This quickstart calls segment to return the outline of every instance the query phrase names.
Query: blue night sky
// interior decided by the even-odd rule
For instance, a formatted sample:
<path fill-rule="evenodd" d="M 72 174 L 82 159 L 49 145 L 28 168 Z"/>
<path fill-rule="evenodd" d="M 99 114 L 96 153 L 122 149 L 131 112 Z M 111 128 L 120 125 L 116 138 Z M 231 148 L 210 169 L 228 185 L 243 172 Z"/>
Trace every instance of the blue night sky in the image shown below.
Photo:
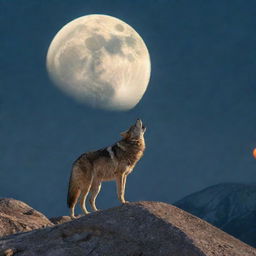
<path fill-rule="evenodd" d="M 45 1 L 33 0 L 0 0 L 0 29 L 1 33 L 0 48 L 0 176 L 0 197 L 12 197 L 23 201 L 49 216 L 67 215 L 66 196 L 68 181 L 72 163 L 83 152 L 110 145 L 119 139 L 119 133 L 127 128 L 138 117 L 142 118 L 148 128 L 145 136 L 147 148 L 144 156 L 128 179 L 127 184 L 126 197 L 128 201 L 147 200 L 154 200 L 172 203 L 191 193 L 211 185 L 225 182 L 256 183 L 256 161 L 252 156 L 252 151 L 256 144 L 256 32 L 256 2 L 252 0 L 244 1 L 232 1 L 222 0 L 210 1 L 142 0 L 138 1 L 60 0 Z M 109 112 L 90 108 L 77 102 L 56 88 L 49 79 L 46 69 L 46 56 L 49 45 L 56 32 L 65 24 L 78 17 L 95 13 L 110 15 L 119 18 L 132 26 L 143 38 L 151 55 L 152 73 L 148 89 L 139 104 L 132 110 L 125 112 Z M 103 209 L 119 205 L 116 195 L 115 182 L 105 183 L 97 201 L 98 207 Z"/>

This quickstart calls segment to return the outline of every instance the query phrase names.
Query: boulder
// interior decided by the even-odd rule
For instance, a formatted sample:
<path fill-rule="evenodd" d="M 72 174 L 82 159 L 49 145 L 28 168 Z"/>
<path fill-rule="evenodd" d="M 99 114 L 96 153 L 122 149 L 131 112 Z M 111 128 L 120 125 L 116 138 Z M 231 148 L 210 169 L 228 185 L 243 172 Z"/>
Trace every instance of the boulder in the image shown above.
<path fill-rule="evenodd" d="M 49 219 L 54 225 L 64 224 L 62 223 L 64 223 L 72 220 L 70 216 L 60 216 L 58 217 L 53 217 Z"/>
<path fill-rule="evenodd" d="M 34 229 L 43 228 L 49 226 L 53 226 L 53 224 L 41 213 L 32 208 L 23 202 L 14 199 L 8 198 L 2 198 L 0 201 L 0 236 L 4 236 L 20 232 L 30 231 Z"/>
<path fill-rule="evenodd" d="M 156 256 L 250 256 L 256 256 L 256 250 L 235 238 L 202 220 L 178 208 L 168 204 L 159 202 L 137 202 L 135 203 L 128 203 L 118 207 L 90 214 L 81 218 L 58 225 L 25 233 L 8 236 L 0 239 L 0 255 L 31 256 L 77 256 L 81 255 L 100 256 Z"/>

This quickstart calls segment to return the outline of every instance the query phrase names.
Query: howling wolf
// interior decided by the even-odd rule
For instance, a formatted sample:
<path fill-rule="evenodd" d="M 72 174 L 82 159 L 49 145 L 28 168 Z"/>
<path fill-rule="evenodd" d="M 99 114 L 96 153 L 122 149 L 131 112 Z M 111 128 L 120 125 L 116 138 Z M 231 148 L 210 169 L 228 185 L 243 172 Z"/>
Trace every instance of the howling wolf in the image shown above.
<path fill-rule="evenodd" d="M 88 214 L 85 204 L 87 195 L 88 195 L 89 191 L 91 195 L 89 201 L 93 211 L 97 211 L 97 208 L 95 204 L 96 197 L 100 191 L 102 181 L 116 180 L 118 198 L 122 204 L 126 202 L 124 197 L 127 174 L 131 173 L 136 164 L 143 155 L 145 149 L 144 134 L 146 129 L 139 118 L 135 124 L 130 127 L 127 131 L 121 133 L 122 139 L 113 145 L 96 151 L 84 153 L 74 162 L 69 182 L 69 186 L 67 199 L 67 203 L 70 209 L 70 214 L 72 218 L 75 218 L 74 213 L 74 208 L 80 196 L 80 205 L 84 213 Z"/>

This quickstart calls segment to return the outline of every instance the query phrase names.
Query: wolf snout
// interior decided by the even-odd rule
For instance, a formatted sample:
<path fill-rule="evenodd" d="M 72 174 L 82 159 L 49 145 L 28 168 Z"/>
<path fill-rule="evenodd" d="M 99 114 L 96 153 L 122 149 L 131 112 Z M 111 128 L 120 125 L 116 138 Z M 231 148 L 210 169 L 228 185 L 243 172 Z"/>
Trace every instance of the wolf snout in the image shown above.
<path fill-rule="evenodd" d="M 137 119 L 136 121 L 136 125 L 140 125 L 142 128 L 142 120 L 141 119 Z"/>

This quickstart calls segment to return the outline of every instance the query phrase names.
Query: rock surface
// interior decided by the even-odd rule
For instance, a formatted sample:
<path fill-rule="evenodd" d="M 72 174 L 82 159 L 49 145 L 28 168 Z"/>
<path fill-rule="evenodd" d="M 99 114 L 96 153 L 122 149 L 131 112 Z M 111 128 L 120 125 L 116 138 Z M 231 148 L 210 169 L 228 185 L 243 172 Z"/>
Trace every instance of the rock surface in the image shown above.
<path fill-rule="evenodd" d="M 31 256 L 77 256 L 81 255 L 100 256 L 156 256 L 214 256 L 256 256 L 256 250 L 204 221 L 173 206 L 164 203 L 156 202 L 138 202 L 136 203 L 130 203 L 114 208 L 90 214 L 73 221 L 39 230 L 35 230 L 30 232 L 8 236 L 0 239 L 0 255 Z"/>
<path fill-rule="evenodd" d="M 176 206 L 212 224 L 226 232 L 247 243 L 256 248 L 256 184 L 247 184 L 225 183 L 212 186 L 190 195 L 175 203 Z"/>
<path fill-rule="evenodd" d="M 0 201 L 0 236 L 4 236 L 20 232 L 30 231 L 34 229 L 43 228 L 49 226 L 53 226 L 53 224 L 41 213 L 35 210 L 26 204 L 20 201 L 14 199 L 6 198 L 2 198 Z"/>
<path fill-rule="evenodd" d="M 53 224 L 57 225 L 62 224 L 68 222 L 72 220 L 70 216 L 60 216 L 58 217 L 53 217 L 49 219 Z"/>

